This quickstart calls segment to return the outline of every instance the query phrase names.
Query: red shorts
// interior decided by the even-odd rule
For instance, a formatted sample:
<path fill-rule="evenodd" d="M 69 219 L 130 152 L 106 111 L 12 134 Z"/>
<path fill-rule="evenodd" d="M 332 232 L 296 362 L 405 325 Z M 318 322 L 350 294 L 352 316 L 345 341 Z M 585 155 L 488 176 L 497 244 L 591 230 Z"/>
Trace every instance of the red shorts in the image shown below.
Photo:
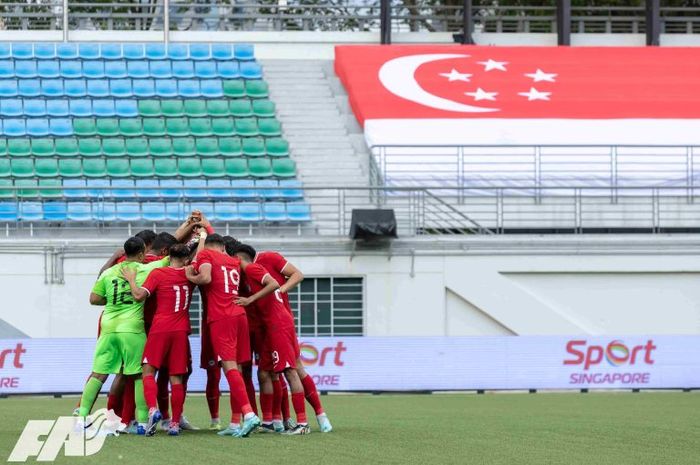
<path fill-rule="evenodd" d="M 300 351 L 295 331 L 293 327 L 285 327 L 277 329 L 268 330 L 266 334 L 266 357 L 270 358 L 263 363 L 262 356 L 260 367 L 265 370 L 277 373 L 281 372 L 288 368 L 296 368 L 296 362 L 300 355 Z M 269 366 L 271 366 L 272 370 L 268 370 Z"/>
<path fill-rule="evenodd" d="M 167 367 L 169 375 L 182 375 L 188 373 L 191 357 L 188 335 L 186 331 L 155 332 L 148 336 L 144 350 L 143 363 L 151 365 L 158 369 L 162 367 Z"/>
<path fill-rule="evenodd" d="M 251 361 L 250 343 L 247 319 L 245 313 L 237 316 L 218 320 L 208 324 L 210 336 L 214 352 L 217 357 L 217 361 L 234 361 L 239 364 L 242 364 Z"/>
<path fill-rule="evenodd" d="M 264 327 L 260 326 L 256 326 L 255 328 L 251 328 L 249 332 L 250 340 L 251 354 L 258 365 L 260 362 L 260 356 L 264 349 L 265 334 Z"/>
<path fill-rule="evenodd" d="M 200 364 L 200 368 L 204 369 L 208 369 L 212 368 L 217 367 L 217 359 L 212 345 L 211 338 L 209 334 L 208 325 L 205 323 L 201 328 L 201 341 Z"/>

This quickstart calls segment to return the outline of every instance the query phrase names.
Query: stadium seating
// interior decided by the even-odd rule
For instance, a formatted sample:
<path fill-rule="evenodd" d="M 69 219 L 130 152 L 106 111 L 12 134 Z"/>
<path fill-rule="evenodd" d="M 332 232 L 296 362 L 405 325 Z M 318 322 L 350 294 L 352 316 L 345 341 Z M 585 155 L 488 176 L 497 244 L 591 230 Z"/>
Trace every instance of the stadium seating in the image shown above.
<path fill-rule="evenodd" d="M 177 221 L 190 201 L 215 220 L 251 222 L 260 221 L 291 222 L 311 220 L 298 212 L 303 196 L 279 121 L 252 46 L 243 44 L 221 44 L 13 43 L 0 61 L 0 221 Z"/>

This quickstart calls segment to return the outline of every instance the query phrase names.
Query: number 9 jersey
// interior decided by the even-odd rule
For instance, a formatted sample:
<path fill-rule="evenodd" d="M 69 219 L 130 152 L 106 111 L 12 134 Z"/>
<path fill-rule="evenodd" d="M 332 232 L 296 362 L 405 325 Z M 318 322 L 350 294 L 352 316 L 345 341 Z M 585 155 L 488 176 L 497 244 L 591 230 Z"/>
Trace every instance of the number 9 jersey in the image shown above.
<path fill-rule="evenodd" d="M 239 289 L 241 277 L 241 268 L 240 259 L 212 249 L 205 249 L 198 253 L 193 264 L 197 272 L 202 265 L 207 263 L 211 265 L 211 283 L 201 287 L 207 305 L 207 322 L 211 323 L 221 319 L 233 317 L 245 314 L 245 309 L 234 302 L 239 296 Z"/>

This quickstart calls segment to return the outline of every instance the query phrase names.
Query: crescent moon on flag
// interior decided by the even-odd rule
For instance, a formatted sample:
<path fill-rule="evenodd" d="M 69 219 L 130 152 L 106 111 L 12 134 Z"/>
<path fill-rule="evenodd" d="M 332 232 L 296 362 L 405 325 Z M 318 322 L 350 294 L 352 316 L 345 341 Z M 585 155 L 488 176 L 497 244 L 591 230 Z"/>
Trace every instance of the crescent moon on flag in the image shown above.
<path fill-rule="evenodd" d="M 455 54 L 424 54 L 399 57 L 386 62 L 380 69 L 378 76 L 380 81 L 386 89 L 397 96 L 422 105 L 440 110 L 467 113 L 477 113 L 499 111 L 499 109 L 468 105 L 440 97 L 428 92 L 419 85 L 415 78 L 415 71 L 422 65 L 433 61 L 464 57 L 469 57 L 469 55 Z"/>

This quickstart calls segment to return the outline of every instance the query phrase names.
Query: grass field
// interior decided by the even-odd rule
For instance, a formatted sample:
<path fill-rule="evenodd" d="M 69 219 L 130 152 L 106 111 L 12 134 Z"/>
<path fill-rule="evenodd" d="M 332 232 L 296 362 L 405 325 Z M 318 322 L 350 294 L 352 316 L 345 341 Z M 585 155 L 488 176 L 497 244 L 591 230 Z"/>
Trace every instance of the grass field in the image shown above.
<path fill-rule="evenodd" d="M 176 438 L 159 435 L 152 438 L 125 436 L 107 439 L 101 452 L 91 457 L 77 458 L 59 456 L 57 463 L 113 464 L 122 463 L 162 463 L 196 465 L 205 464 L 240 463 L 341 464 L 630 464 L 700 464 L 700 393 L 655 393 L 525 394 L 365 395 L 337 395 L 322 398 L 336 430 L 332 433 L 293 437 L 255 435 L 247 439 L 222 438 L 208 431 L 190 432 Z M 50 419 L 71 413 L 76 398 L 11 397 L 0 400 L 0 458 L 5 461 L 28 419 Z M 196 395 L 187 399 L 186 412 L 192 423 L 205 426 L 208 416 L 204 398 Z M 228 412 L 228 402 L 222 402 L 222 416 Z M 97 407 L 103 406 L 103 397 Z"/>

